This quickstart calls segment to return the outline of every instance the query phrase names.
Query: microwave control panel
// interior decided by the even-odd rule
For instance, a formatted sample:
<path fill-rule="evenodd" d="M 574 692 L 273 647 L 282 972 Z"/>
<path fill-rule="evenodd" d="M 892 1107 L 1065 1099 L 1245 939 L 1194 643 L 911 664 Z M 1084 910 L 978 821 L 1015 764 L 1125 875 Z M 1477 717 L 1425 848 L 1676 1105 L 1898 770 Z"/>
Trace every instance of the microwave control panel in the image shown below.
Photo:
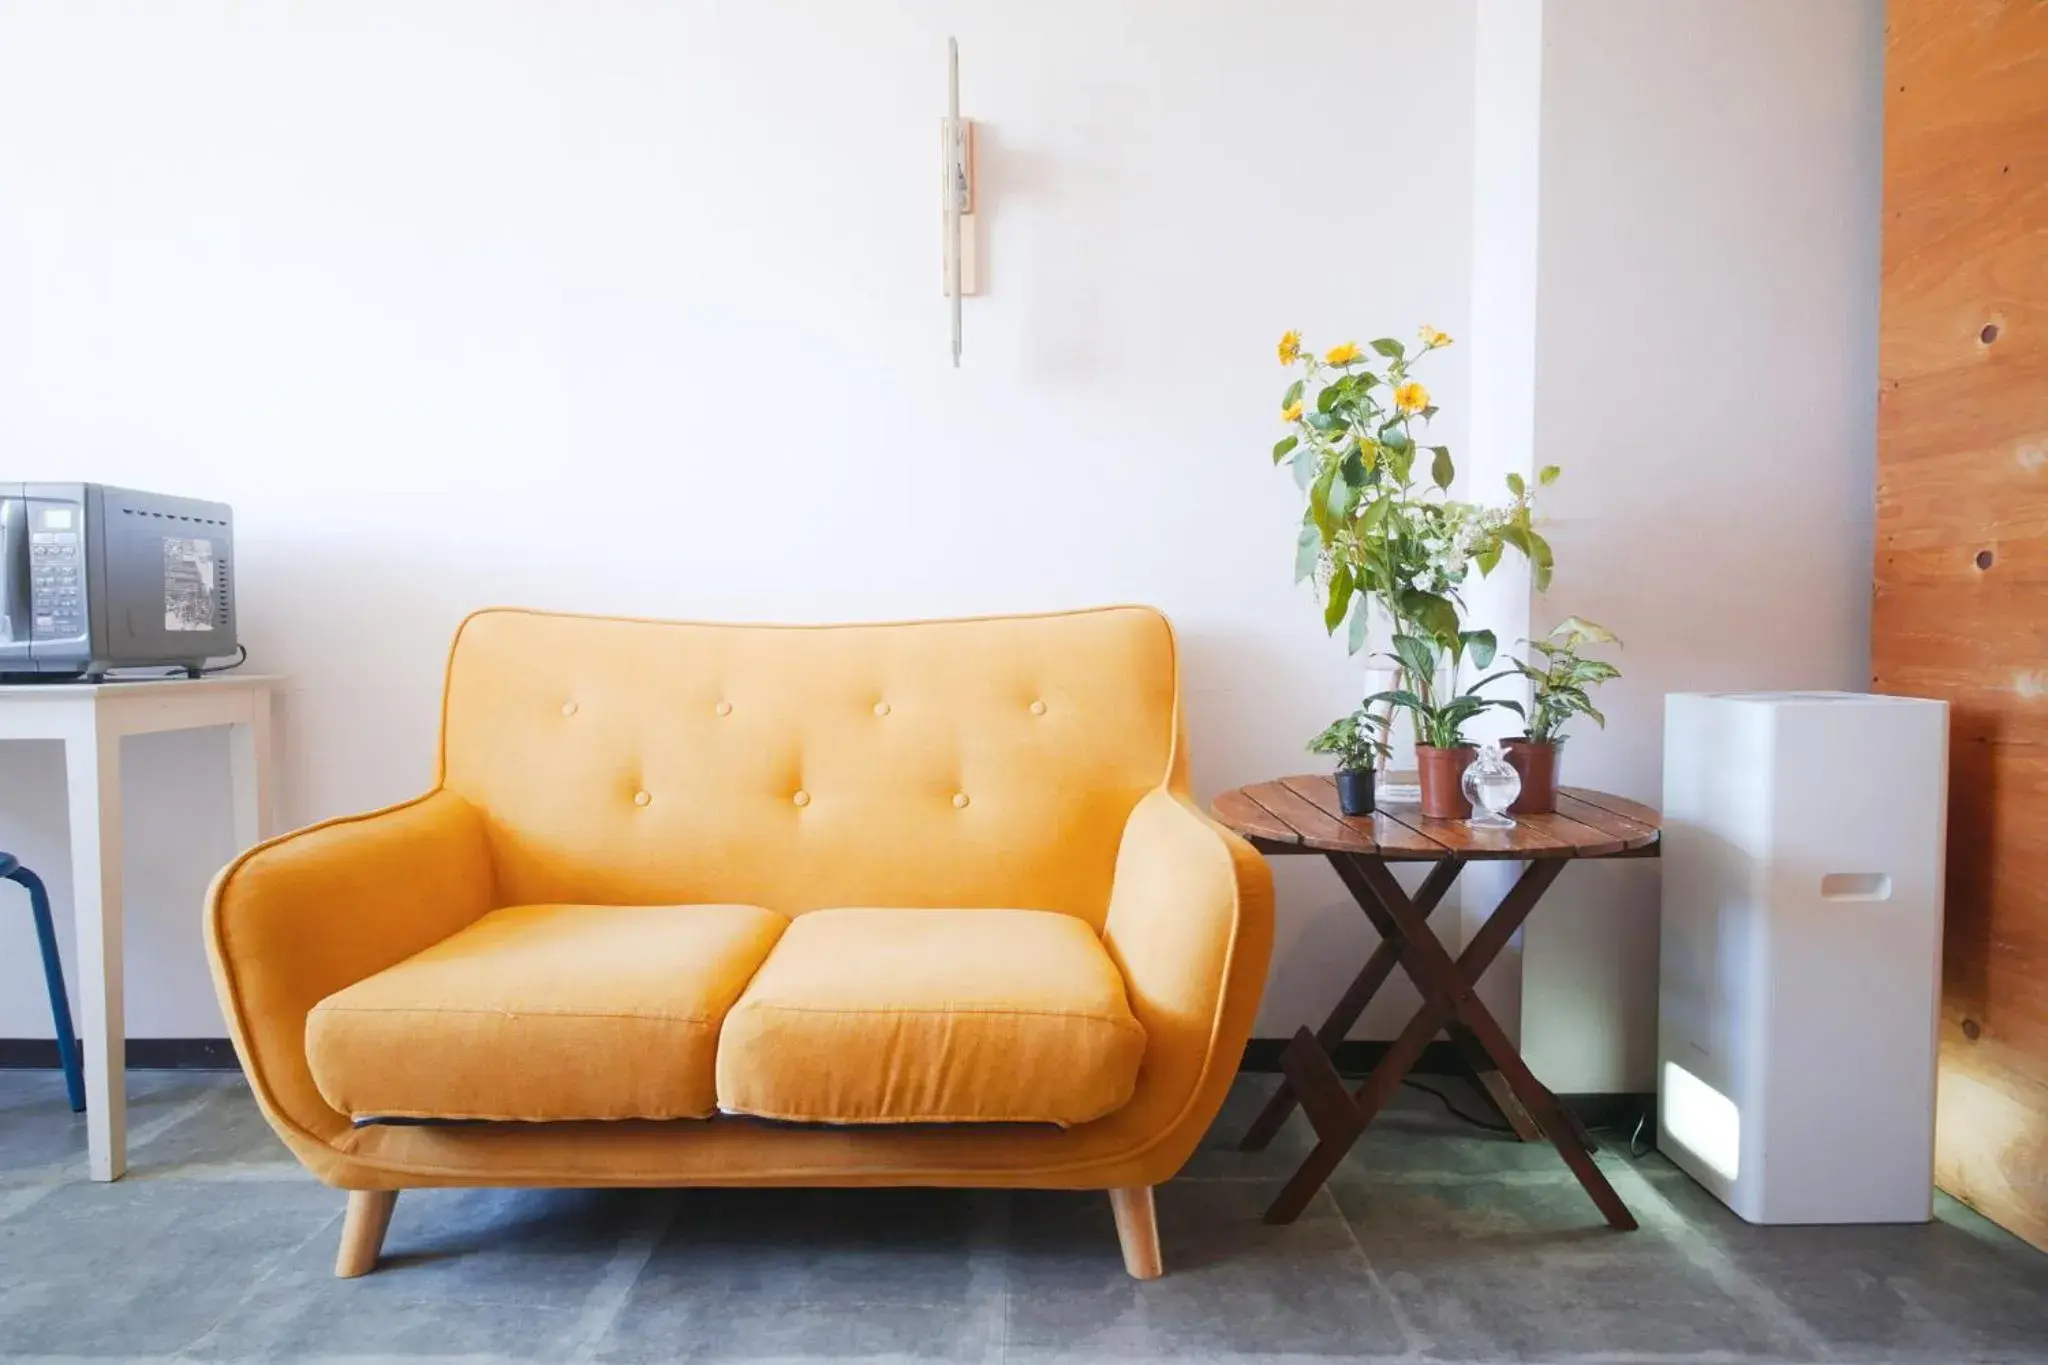
<path fill-rule="evenodd" d="M 85 587 L 83 569 L 81 511 L 77 506 L 39 501 L 30 501 L 29 556 L 33 639 L 52 640 L 75 638 L 85 634 Z"/>

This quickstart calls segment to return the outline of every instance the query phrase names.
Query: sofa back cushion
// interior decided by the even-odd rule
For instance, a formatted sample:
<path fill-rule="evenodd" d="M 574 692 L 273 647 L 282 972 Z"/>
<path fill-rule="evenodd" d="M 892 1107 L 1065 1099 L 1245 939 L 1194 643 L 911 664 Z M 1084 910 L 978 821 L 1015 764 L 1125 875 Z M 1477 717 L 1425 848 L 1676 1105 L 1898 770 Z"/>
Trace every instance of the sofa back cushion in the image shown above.
<path fill-rule="evenodd" d="M 1141 795 L 1165 780 L 1176 759 L 1176 659 L 1166 619 L 1147 608 L 1110 608 L 1057 615 L 881 625 L 799 627 L 698 624 L 489 609 L 464 622 L 450 656 L 444 710 L 440 781 L 479 809 L 488 821 L 499 903 L 748 903 L 793 913 L 834 905 L 1055 909 L 1101 923 L 1123 822 Z"/>

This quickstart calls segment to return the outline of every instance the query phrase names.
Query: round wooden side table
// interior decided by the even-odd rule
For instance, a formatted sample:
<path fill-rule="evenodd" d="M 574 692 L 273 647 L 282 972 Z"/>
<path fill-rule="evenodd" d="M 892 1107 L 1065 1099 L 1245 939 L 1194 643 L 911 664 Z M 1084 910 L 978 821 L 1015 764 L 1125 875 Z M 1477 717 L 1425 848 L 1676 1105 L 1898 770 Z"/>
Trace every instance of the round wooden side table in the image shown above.
<path fill-rule="evenodd" d="M 1659 813 L 1634 801 L 1580 788 L 1562 788 L 1556 814 L 1519 816 L 1512 830 L 1473 829 L 1464 821 L 1425 818 L 1415 806 L 1385 806 L 1370 816 L 1346 817 L 1340 811 L 1334 781 L 1326 776 L 1297 776 L 1223 792 L 1212 805 L 1215 817 L 1269 855 L 1323 854 L 1375 928 L 1381 940 L 1319 1031 L 1302 1028 L 1283 1053 L 1284 1082 L 1242 1141 L 1246 1151 L 1265 1147 L 1298 1102 L 1320 1140 L 1266 1212 L 1266 1222 L 1291 1223 L 1396 1091 L 1438 1032 L 1446 1031 L 1521 1139 L 1548 1138 L 1612 1227 L 1633 1230 L 1635 1220 L 1593 1160 L 1591 1137 L 1529 1070 L 1510 1038 L 1477 995 L 1474 985 L 1571 860 L 1658 856 Z M 1372 1072 L 1356 1089 L 1348 1091 L 1333 1062 L 1334 1051 L 1397 965 L 1423 995 L 1423 1005 Z M 1526 862 L 1526 869 L 1461 954 L 1452 956 L 1427 921 L 1467 863 L 1480 860 Z M 1401 861 L 1434 864 L 1411 898 L 1388 866 Z"/>

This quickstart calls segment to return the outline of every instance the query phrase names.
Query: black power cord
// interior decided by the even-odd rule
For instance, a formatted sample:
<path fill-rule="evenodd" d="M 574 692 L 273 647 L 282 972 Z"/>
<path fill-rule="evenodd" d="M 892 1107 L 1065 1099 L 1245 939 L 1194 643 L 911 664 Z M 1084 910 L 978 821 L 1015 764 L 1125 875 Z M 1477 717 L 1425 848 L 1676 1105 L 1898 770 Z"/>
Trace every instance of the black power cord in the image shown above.
<path fill-rule="evenodd" d="M 1452 1117 L 1472 1127 L 1497 1134 L 1509 1134 L 1514 1131 L 1510 1126 L 1479 1118 L 1462 1111 L 1448 1093 L 1410 1078 L 1402 1081 L 1403 1086 L 1434 1097 Z"/>
<path fill-rule="evenodd" d="M 240 666 L 248 660 L 248 651 L 246 645 L 237 643 L 237 657 L 233 662 L 203 667 L 199 670 L 199 674 L 203 676 L 229 671 Z"/>

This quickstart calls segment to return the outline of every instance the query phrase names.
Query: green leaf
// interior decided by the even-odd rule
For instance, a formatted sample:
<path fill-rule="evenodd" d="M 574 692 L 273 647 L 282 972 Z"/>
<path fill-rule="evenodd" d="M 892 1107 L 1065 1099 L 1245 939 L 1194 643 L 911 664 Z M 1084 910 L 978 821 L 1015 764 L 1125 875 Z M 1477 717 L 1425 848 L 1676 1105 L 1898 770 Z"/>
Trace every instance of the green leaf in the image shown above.
<path fill-rule="evenodd" d="M 1506 483 L 1511 493 L 1518 499 L 1526 495 L 1526 485 L 1520 473 L 1509 472 L 1506 476 Z"/>
<path fill-rule="evenodd" d="M 1332 633 L 1343 620 L 1351 602 L 1355 586 L 1349 566 L 1339 564 L 1333 572 L 1325 605 L 1325 619 L 1326 631 Z"/>
<path fill-rule="evenodd" d="M 1304 422 L 1313 429 L 1326 434 L 1343 430 L 1346 424 L 1343 420 L 1324 411 L 1316 411 L 1305 414 Z"/>
<path fill-rule="evenodd" d="M 1347 644 L 1347 653 L 1356 655 L 1365 645 L 1368 628 L 1371 596 L 1362 592 L 1356 595 L 1351 614 Z"/>
<path fill-rule="evenodd" d="M 1557 480 L 1561 473 L 1561 468 L 1556 465 L 1547 465 L 1540 469 L 1538 475 L 1539 486 L 1549 486 Z"/>
<path fill-rule="evenodd" d="M 1364 699 L 1363 705 L 1369 706 L 1383 703 L 1410 710 L 1421 711 L 1424 707 L 1420 697 L 1412 691 L 1404 689 L 1398 689 L 1376 693 Z"/>
<path fill-rule="evenodd" d="M 1483 669 L 1492 663 L 1497 652 L 1497 638 L 1492 630 L 1462 631 L 1460 637 L 1466 651 L 1471 657 L 1474 667 Z"/>
<path fill-rule="evenodd" d="M 1304 386 L 1304 379 L 1297 378 L 1289 386 L 1285 392 L 1281 405 L 1283 412 L 1301 398 Z"/>
<path fill-rule="evenodd" d="M 1309 491 L 1308 504 L 1309 513 L 1326 540 L 1333 534 L 1336 528 L 1330 523 L 1328 510 L 1330 490 L 1337 468 L 1334 463 L 1327 463 L 1318 473 Z"/>
<path fill-rule="evenodd" d="M 1382 356 L 1392 359 L 1402 359 L 1405 353 L 1404 348 L 1400 342 L 1389 338 L 1381 338 L 1370 343 L 1373 350 Z"/>
<path fill-rule="evenodd" d="M 1386 497 L 1377 497 L 1367 503 L 1357 522 L 1357 529 L 1361 535 L 1378 530 L 1387 518 L 1393 501 Z"/>
<path fill-rule="evenodd" d="M 1523 534 L 1527 541 L 1532 565 L 1532 586 L 1539 591 L 1547 589 L 1551 581 L 1554 564 L 1553 553 L 1549 544 L 1542 536 L 1533 530 L 1525 530 Z"/>
<path fill-rule="evenodd" d="M 1299 446 L 1299 437 L 1294 435 L 1289 435 L 1275 444 L 1272 451 L 1272 461 L 1276 465 Z"/>
<path fill-rule="evenodd" d="M 1478 554 L 1475 558 L 1483 578 L 1490 575 L 1497 566 L 1502 552 L 1498 543 L 1489 546 Z"/>
<path fill-rule="evenodd" d="M 1435 650 L 1430 642 L 1419 637 L 1404 634 L 1396 636 L 1393 642 L 1395 657 L 1412 678 L 1426 680 L 1432 677 L 1436 668 Z"/>
<path fill-rule="evenodd" d="M 1438 647 L 1446 648 L 1459 636 L 1460 622 L 1456 606 L 1447 599 L 1434 593 L 1412 593 L 1405 613 L 1423 626 Z"/>
<path fill-rule="evenodd" d="M 1348 521 L 1360 495 L 1359 488 L 1341 477 L 1332 477 L 1324 490 L 1326 523 L 1333 531 Z M 1333 473 L 1341 471 L 1342 462 L 1332 465 Z"/>
<path fill-rule="evenodd" d="M 1341 385 L 1332 385 L 1323 389 L 1318 395 L 1316 407 L 1319 412 L 1329 412 L 1342 396 Z"/>
<path fill-rule="evenodd" d="M 1297 584 L 1312 577 L 1319 561 L 1322 547 L 1322 534 L 1312 522 L 1303 526 L 1298 536 L 1294 580 Z"/>
<path fill-rule="evenodd" d="M 1561 642 L 1564 648 L 1574 650 L 1589 643 L 1620 643 L 1617 637 L 1604 627 L 1572 614 L 1559 623 L 1549 634 L 1548 639 Z"/>
<path fill-rule="evenodd" d="M 1367 470 L 1358 450 L 1354 449 L 1340 461 L 1340 470 L 1343 480 L 1353 488 L 1362 488 L 1366 482 Z"/>
<path fill-rule="evenodd" d="M 1311 485 L 1319 464 L 1319 458 L 1313 450 L 1305 448 L 1296 452 L 1292 461 L 1292 470 L 1297 487 L 1305 491 Z"/>
<path fill-rule="evenodd" d="M 1439 489 L 1448 490 L 1455 477 L 1455 469 L 1448 451 L 1444 446 L 1432 447 L 1434 453 L 1431 468 L 1431 478 Z"/>

